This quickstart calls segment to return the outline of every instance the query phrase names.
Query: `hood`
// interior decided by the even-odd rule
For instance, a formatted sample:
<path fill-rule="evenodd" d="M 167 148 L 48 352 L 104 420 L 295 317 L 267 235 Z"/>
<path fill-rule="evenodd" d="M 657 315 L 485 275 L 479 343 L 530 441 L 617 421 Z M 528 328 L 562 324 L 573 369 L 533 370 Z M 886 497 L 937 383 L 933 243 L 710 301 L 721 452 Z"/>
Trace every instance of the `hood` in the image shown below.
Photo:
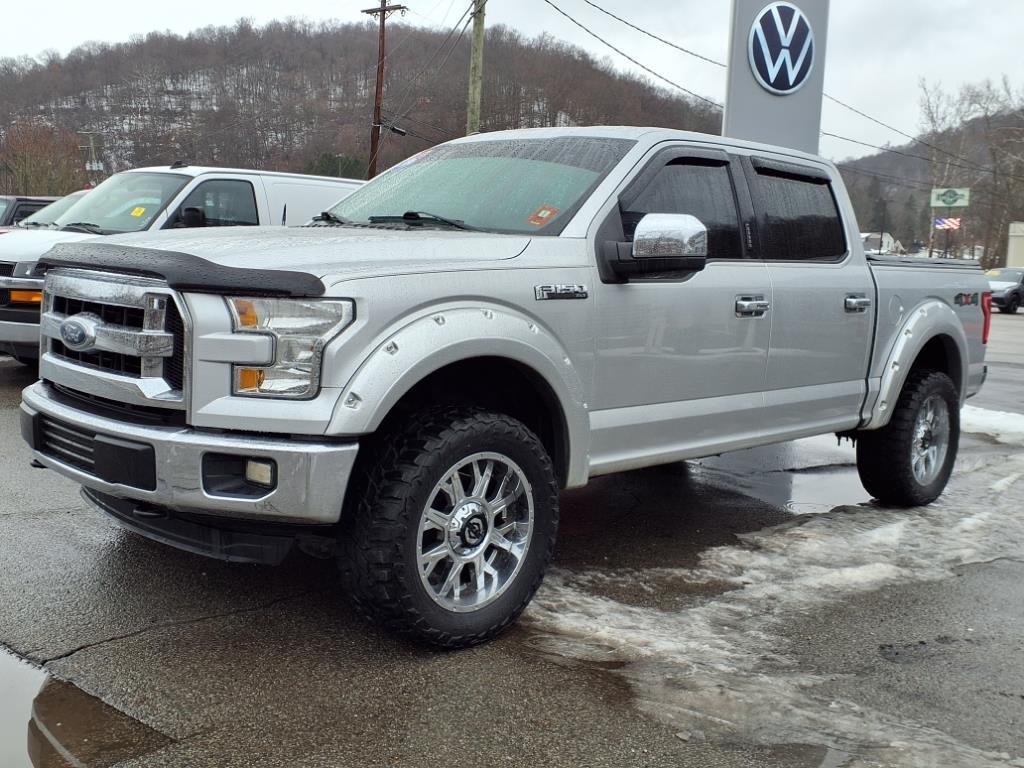
<path fill-rule="evenodd" d="M 465 269 L 468 263 L 492 262 L 517 257 L 531 242 L 528 236 L 427 229 L 400 229 L 340 227 L 235 227 L 216 229 L 167 231 L 103 237 L 104 244 L 127 246 L 152 252 L 155 258 L 160 251 L 190 256 L 222 266 L 250 270 L 286 270 L 303 272 L 318 278 L 333 276 L 339 279 L 409 272 Z"/>
<path fill-rule="evenodd" d="M 17 262 L 34 261 L 48 251 L 54 244 L 74 241 L 102 239 L 90 234 L 45 229 L 39 230 L 18 229 L 4 233 L 0 239 L 0 261 L 9 262 Z"/>

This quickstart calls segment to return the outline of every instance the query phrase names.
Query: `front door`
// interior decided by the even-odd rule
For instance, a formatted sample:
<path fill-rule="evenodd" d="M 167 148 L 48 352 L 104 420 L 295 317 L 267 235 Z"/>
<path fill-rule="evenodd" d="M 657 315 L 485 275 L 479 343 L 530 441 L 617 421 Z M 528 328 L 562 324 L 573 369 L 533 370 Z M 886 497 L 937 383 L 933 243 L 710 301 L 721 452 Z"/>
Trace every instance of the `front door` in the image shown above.
<path fill-rule="evenodd" d="M 747 259 L 741 223 L 750 207 L 745 188 L 734 183 L 734 164 L 725 152 L 681 147 L 657 150 L 631 183 L 625 186 L 601 232 L 629 242 L 639 220 L 647 213 L 692 214 L 708 228 L 708 262 L 704 271 L 647 276 L 619 284 L 597 283 L 595 394 L 591 406 L 591 472 L 596 475 L 743 446 L 759 432 L 771 321 L 757 302 L 771 304 L 771 287 L 765 263 Z"/>

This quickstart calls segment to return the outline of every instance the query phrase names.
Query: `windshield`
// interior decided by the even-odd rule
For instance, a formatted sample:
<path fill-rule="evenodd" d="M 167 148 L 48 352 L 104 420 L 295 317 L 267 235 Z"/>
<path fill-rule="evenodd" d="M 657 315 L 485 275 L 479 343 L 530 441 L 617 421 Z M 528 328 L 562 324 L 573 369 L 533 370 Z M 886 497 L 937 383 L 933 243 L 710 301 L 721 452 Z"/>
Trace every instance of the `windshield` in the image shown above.
<path fill-rule="evenodd" d="M 407 159 L 353 193 L 330 210 L 332 215 L 353 223 L 371 223 L 371 217 L 400 217 L 407 212 L 430 214 L 397 222 L 409 226 L 444 226 L 437 216 L 476 229 L 498 232 L 558 235 L 588 195 L 636 142 L 624 139 L 585 137 L 563 137 L 550 139 L 489 140 L 440 145 Z"/>
<path fill-rule="evenodd" d="M 177 174 L 153 172 L 132 172 L 117 174 L 109 178 L 76 202 L 66 211 L 56 218 L 55 223 L 61 227 L 92 225 L 104 234 L 110 234 L 141 231 L 148 228 L 154 219 L 189 180 L 188 176 Z"/>
<path fill-rule="evenodd" d="M 0 219 L 2 219 L 5 212 L 9 206 L 9 200 L 2 198 L 0 198 Z"/>
<path fill-rule="evenodd" d="M 87 193 L 83 190 L 68 195 L 37 211 L 19 222 L 18 227 L 52 226 L 56 219 L 63 214 L 82 197 Z"/>

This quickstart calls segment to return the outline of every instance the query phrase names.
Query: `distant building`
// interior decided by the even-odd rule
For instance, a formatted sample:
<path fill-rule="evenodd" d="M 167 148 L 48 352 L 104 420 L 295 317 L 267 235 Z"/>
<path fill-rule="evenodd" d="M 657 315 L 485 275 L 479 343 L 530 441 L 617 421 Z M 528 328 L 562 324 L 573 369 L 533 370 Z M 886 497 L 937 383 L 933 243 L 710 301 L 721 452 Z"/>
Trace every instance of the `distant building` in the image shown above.
<path fill-rule="evenodd" d="M 860 233 L 865 251 L 869 253 L 894 254 L 905 254 L 906 250 L 898 239 L 897 241 L 889 232 L 879 233 Z"/>
<path fill-rule="evenodd" d="M 1006 266 L 1024 267 L 1024 222 L 1012 222 L 1009 226 L 1009 234 Z"/>

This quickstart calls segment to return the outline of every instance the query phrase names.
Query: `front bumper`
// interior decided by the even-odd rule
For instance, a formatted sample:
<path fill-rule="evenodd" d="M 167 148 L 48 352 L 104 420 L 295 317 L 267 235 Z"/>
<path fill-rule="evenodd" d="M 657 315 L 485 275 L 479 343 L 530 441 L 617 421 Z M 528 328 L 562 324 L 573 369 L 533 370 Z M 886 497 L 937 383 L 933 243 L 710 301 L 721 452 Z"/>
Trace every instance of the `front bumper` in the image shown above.
<path fill-rule="evenodd" d="M 101 494 L 179 512 L 259 521 L 322 524 L 337 522 L 358 449 L 358 443 L 309 442 L 241 434 L 205 432 L 188 427 L 140 425 L 100 416 L 64 404 L 51 395 L 47 384 L 38 381 L 23 392 L 22 431 L 38 462 Z M 273 460 L 276 464 L 276 486 L 258 499 L 211 492 L 204 486 L 204 456 L 211 454 Z M 85 447 L 74 452 L 90 457 L 84 462 L 67 458 L 40 435 L 54 428 L 80 442 L 85 434 Z"/>

